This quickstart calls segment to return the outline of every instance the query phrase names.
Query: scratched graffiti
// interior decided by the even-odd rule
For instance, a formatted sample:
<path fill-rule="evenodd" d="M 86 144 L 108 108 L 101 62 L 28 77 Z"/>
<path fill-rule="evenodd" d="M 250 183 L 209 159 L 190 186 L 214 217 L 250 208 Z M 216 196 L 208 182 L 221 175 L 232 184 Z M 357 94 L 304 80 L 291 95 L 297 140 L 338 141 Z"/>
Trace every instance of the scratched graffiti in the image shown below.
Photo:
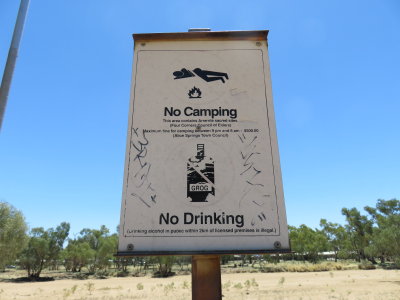
<path fill-rule="evenodd" d="M 151 171 L 151 163 L 147 159 L 148 148 L 150 143 L 146 136 L 145 130 L 137 128 L 132 128 L 131 149 L 131 160 L 130 165 L 132 177 L 132 182 L 135 188 L 133 192 L 130 194 L 134 200 L 139 201 L 147 207 L 150 208 L 157 203 L 156 197 L 157 197 L 156 191 L 153 187 L 151 182 L 149 179 L 149 175 Z"/>
<path fill-rule="evenodd" d="M 240 152 L 241 158 L 241 165 L 242 167 L 240 175 L 242 177 L 246 184 L 243 189 L 239 203 L 239 207 L 245 203 L 251 203 L 251 205 L 258 207 L 257 211 L 258 211 L 257 215 L 252 218 L 251 225 L 254 226 L 258 223 L 267 221 L 266 214 L 262 210 L 265 203 L 265 199 L 271 195 L 266 194 L 261 175 L 263 171 L 257 167 L 257 162 L 261 154 L 257 147 L 258 147 L 258 136 L 255 134 L 246 134 L 242 133 L 238 135 L 241 146 Z"/>

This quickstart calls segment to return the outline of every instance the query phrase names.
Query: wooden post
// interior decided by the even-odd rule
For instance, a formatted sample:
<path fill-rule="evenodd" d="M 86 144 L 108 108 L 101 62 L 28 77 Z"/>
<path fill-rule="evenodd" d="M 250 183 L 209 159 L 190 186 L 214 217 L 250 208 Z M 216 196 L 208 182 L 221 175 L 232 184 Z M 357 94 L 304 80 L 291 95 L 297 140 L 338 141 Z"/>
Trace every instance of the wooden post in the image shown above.
<path fill-rule="evenodd" d="M 220 255 L 196 255 L 192 257 L 192 300 L 221 300 L 222 298 L 221 280 L 220 259 Z"/>

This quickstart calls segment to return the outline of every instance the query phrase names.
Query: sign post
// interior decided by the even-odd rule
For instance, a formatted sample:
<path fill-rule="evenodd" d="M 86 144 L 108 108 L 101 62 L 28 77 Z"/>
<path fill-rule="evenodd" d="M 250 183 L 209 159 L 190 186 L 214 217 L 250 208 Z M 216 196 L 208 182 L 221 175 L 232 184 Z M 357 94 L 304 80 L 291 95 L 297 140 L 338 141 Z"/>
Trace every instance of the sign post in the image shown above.
<path fill-rule="evenodd" d="M 218 300 L 222 299 L 221 277 L 220 262 L 220 256 L 216 255 L 196 255 L 192 257 L 192 300 Z"/>
<path fill-rule="evenodd" d="M 289 252 L 289 244 L 270 77 L 267 37 L 269 31 L 228 31 L 224 32 L 194 32 L 178 33 L 134 34 L 134 59 L 121 212 L 118 256 L 150 255 L 193 255 L 193 299 L 202 299 L 206 285 L 215 293 L 204 299 L 221 299 L 219 254 L 249 254 Z"/>

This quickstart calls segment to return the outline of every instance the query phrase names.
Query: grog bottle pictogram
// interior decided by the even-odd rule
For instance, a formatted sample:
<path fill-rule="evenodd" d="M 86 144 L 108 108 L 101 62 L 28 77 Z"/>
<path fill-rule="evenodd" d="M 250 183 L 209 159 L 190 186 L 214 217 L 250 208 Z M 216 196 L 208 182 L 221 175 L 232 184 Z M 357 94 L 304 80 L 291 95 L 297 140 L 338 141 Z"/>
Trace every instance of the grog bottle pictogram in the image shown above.
<path fill-rule="evenodd" d="M 191 202 L 208 202 L 207 198 L 209 194 L 215 195 L 214 167 L 214 160 L 210 157 L 205 156 L 205 144 L 197 144 L 197 155 L 192 157 L 188 159 L 187 166 L 187 197 L 191 198 Z"/>

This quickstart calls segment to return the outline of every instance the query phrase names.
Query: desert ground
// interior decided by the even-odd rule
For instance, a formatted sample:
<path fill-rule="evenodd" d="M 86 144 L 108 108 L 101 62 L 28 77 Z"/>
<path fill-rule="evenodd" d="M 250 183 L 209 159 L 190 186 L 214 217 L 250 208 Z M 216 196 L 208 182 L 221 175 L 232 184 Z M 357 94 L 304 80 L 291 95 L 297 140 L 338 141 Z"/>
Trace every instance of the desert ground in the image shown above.
<path fill-rule="evenodd" d="M 223 299 L 241 299 L 245 300 L 272 299 L 294 299 L 298 300 L 315 299 L 382 299 L 386 300 L 395 299 L 400 299 L 400 270 L 386 270 L 378 269 L 376 270 L 356 270 L 298 273 L 293 272 L 277 273 L 242 273 L 222 274 Z M 3 277 L 0 283 L 0 299 L 85 299 L 89 300 L 144 299 L 170 300 L 191 299 L 191 275 L 179 275 L 167 278 L 133 277 L 79 280 L 75 279 L 65 279 L 42 282 L 14 282 Z"/>

